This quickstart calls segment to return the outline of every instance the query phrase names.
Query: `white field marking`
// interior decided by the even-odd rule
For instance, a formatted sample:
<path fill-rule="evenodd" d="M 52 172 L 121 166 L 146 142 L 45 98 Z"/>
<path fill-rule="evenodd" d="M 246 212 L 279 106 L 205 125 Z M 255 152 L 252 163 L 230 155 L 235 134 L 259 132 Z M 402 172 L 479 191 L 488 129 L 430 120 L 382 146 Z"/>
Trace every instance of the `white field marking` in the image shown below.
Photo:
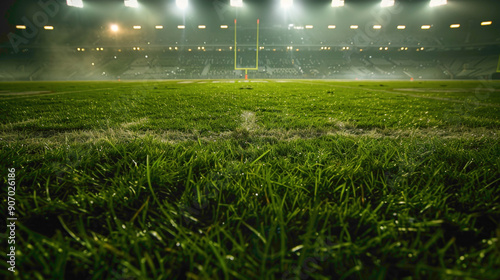
<path fill-rule="evenodd" d="M 1 93 L 0 91 L 0 95 L 10 96 L 11 95 L 15 96 L 18 95 L 33 95 L 46 93 L 50 93 L 52 91 L 37 91 L 19 92 L 14 92 L 2 91 Z"/>
<path fill-rule="evenodd" d="M 148 120 L 148 118 L 142 118 L 138 120 L 133 122 L 126 123 L 122 123 L 121 126 L 125 128 L 129 128 L 133 126 L 142 125 L 144 125 Z"/>
<path fill-rule="evenodd" d="M 178 82 L 178 84 L 186 84 L 193 83 L 193 81 L 182 81 Z"/>
<path fill-rule="evenodd" d="M 156 133 L 153 131 L 133 131 L 122 128 L 108 128 L 110 129 L 83 130 L 68 132 L 59 132 L 49 135 L 47 133 L 11 130 L 0 130 L 0 138 L 2 142 L 20 142 L 30 144 L 34 144 L 45 143 L 49 145 L 59 146 L 63 144 L 80 143 L 98 143 L 110 140 L 118 143 L 151 137 L 160 142 L 173 144 L 190 141 L 199 141 L 213 142 L 216 140 L 223 140 L 232 139 L 233 132 L 224 132 L 214 133 L 200 137 L 199 133 L 194 132 L 164 131 Z M 267 130 L 259 127 L 255 130 L 251 131 L 251 137 L 269 139 L 275 139 L 281 141 L 293 141 L 299 139 L 315 139 L 324 136 L 339 135 L 354 138 L 358 137 L 380 139 L 380 138 L 397 139 L 403 138 L 418 139 L 422 139 L 438 137 L 442 139 L 477 139 L 478 137 L 485 138 L 498 139 L 498 131 L 493 129 L 479 128 L 465 128 L 465 127 L 442 129 L 429 128 L 421 129 L 362 129 L 358 128 L 346 129 L 321 130 L 311 129 L 295 129 L 291 130 L 275 129 Z"/>
<path fill-rule="evenodd" d="M 220 83 L 220 81 L 212 81 L 212 83 Z"/>
<path fill-rule="evenodd" d="M 23 121 L 12 123 L 4 124 L 0 125 L 0 129 L 4 130 L 5 129 L 11 129 L 16 125 L 20 125 L 32 123 L 36 121 L 35 119 L 29 119 L 25 121 Z"/>
<path fill-rule="evenodd" d="M 378 89 L 367 88 L 363 88 L 348 86 L 342 86 L 337 84 L 335 85 L 330 85 L 326 83 L 303 82 L 296 81 L 299 83 L 306 84 L 321 85 L 325 86 L 343 88 L 361 90 L 375 92 L 382 92 L 387 93 L 412 97 L 419 98 L 429 99 L 443 101 L 466 104 L 470 104 L 478 106 L 496 107 L 500 107 L 500 104 L 494 104 L 475 102 L 469 102 L 467 101 L 454 99 L 438 97 L 428 96 L 424 96 L 413 94 L 405 93 L 394 91 Z M 475 89 L 471 89 L 471 91 L 473 90 Z"/>
<path fill-rule="evenodd" d="M 257 129 L 256 118 L 256 116 L 254 112 L 248 111 L 243 111 L 241 115 L 242 122 L 241 127 L 249 131 L 253 131 Z"/>
<path fill-rule="evenodd" d="M 279 81 L 275 81 L 278 83 L 287 83 L 290 81 L 277 80 Z"/>
<path fill-rule="evenodd" d="M 72 93 L 92 92 L 94 91 L 107 90 L 122 88 L 124 87 L 118 87 L 116 88 L 102 88 L 96 89 L 82 90 L 72 91 L 58 92 L 54 92 L 41 95 L 39 96 L 44 96 L 42 97 L 48 96 L 65 94 Z M 21 98 L 37 97 L 38 95 L 20 95 L 18 96 L 0 99 L 3 100 L 7 100 Z"/>
<path fill-rule="evenodd" d="M 396 91 L 413 92 L 421 92 L 426 93 L 430 92 L 443 93 L 459 93 L 470 92 L 471 90 L 476 91 L 486 91 L 493 92 L 491 91 L 500 92 L 500 89 L 477 88 L 472 89 L 458 88 L 441 89 L 425 88 L 395 88 L 392 90 Z"/>
<path fill-rule="evenodd" d="M 268 81 L 252 81 L 254 80 L 250 81 L 252 83 L 268 83 Z"/>
<path fill-rule="evenodd" d="M 204 84 L 208 82 L 206 82 L 198 82 L 198 84 Z"/>

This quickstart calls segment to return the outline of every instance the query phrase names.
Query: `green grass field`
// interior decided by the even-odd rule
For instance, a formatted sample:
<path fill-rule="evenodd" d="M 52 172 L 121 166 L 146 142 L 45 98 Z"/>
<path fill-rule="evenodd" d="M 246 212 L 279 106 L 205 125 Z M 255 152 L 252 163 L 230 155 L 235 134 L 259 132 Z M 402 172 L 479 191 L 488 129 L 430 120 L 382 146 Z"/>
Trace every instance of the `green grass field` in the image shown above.
<path fill-rule="evenodd" d="M 367 82 L 297 81 L 193 81 L 0 83 L 0 175 L 3 181 L 1 212 L 7 213 L 8 168 L 15 168 L 16 258 L 16 274 L 8 272 L 9 263 L 2 261 L 0 276 L 10 279 L 500 279 L 500 82 L 464 81 Z M 8 253 L 7 230 L 2 226 L 2 255 Z"/>

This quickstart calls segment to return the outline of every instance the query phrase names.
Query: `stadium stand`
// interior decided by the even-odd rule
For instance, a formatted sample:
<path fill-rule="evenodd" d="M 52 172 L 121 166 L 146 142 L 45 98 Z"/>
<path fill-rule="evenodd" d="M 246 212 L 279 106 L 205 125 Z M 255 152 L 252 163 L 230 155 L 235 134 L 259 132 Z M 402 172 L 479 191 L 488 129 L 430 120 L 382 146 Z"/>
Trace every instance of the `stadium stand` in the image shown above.
<path fill-rule="evenodd" d="M 70 50 L 48 51 L 35 49 L 2 57 L 1 62 L 0 80 L 82 80 L 127 79 L 230 79 L 243 77 L 243 72 L 234 70 L 234 53 L 226 48 L 223 52 L 222 48 L 212 48 L 203 51 L 191 49 L 176 50 L 153 49 L 142 51 L 121 51 L 118 55 L 112 50 L 98 52 L 92 49 L 82 52 Z M 250 73 L 251 78 L 283 78 L 372 79 L 465 79 L 489 78 L 496 69 L 498 57 L 494 52 L 481 50 L 467 51 L 401 51 L 395 50 L 387 52 L 376 49 L 361 52 L 357 50 L 288 50 L 281 48 L 260 51 L 259 70 Z M 255 67 L 255 50 L 238 52 L 237 67 Z"/>

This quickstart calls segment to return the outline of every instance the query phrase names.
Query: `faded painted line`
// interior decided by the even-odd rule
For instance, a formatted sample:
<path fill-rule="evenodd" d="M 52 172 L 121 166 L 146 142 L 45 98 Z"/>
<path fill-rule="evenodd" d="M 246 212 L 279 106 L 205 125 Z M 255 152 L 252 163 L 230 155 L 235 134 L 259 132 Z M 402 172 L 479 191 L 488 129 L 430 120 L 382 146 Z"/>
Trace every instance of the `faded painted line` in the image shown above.
<path fill-rule="evenodd" d="M 350 89 L 363 90 L 366 92 L 370 91 L 375 92 L 390 93 L 390 94 L 406 96 L 410 97 L 428 99 L 434 100 L 445 101 L 456 103 L 466 104 L 470 104 L 478 106 L 495 107 L 500 108 L 500 104 L 495 104 L 476 102 L 471 102 L 453 99 L 447 98 L 427 96 L 423 96 L 419 95 L 400 92 L 387 90 L 367 88 L 362 88 L 349 86 L 335 85 L 331 85 L 327 83 L 318 83 L 308 82 L 296 81 L 299 83 L 305 84 L 320 85 L 334 87 Z"/>
<path fill-rule="evenodd" d="M 92 92 L 96 91 L 105 90 L 118 89 L 116 88 L 99 88 L 101 89 L 82 90 L 75 91 L 55 92 L 46 94 L 30 95 L 17 96 L 8 98 L 4 98 L 0 99 L 0 101 L 7 100 L 17 99 L 22 98 L 43 97 L 48 96 L 59 95 L 73 93 Z"/>
<path fill-rule="evenodd" d="M 71 132 L 55 132 L 19 131 L 15 130 L 5 131 L 0 131 L 0 140 L 5 143 L 15 143 L 20 142 L 28 144 L 47 143 L 58 145 L 72 143 L 96 143 L 103 140 L 108 139 L 118 142 L 135 140 L 139 138 L 153 137 L 159 141 L 173 144 L 188 141 L 198 141 L 198 139 L 209 142 L 228 140 L 239 137 L 237 131 L 230 131 L 200 135 L 200 133 L 175 131 L 164 131 L 160 132 L 148 131 L 134 131 L 125 129 L 126 124 L 120 127 L 103 130 L 78 130 Z M 258 128 L 255 130 L 248 130 L 248 139 L 275 139 L 279 141 L 293 141 L 299 139 L 315 139 L 326 136 L 335 136 L 335 135 L 355 138 L 362 137 L 377 139 L 399 139 L 403 138 L 434 139 L 495 139 L 499 138 L 497 131 L 493 129 L 479 128 L 437 129 L 432 128 L 420 129 L 362 129 L 356 128 L 331 130 L 299 129 L 291 130 L 275 129 L 267 130 Z"/>
<path fill-rule="evenodd" d="M 14 96 L 31 95 L 38 95 L 42 94 L 51 93 L 51 91 L 36 91 L 18 92 L 0 91 L 0 95 L 5 96 Z"/>

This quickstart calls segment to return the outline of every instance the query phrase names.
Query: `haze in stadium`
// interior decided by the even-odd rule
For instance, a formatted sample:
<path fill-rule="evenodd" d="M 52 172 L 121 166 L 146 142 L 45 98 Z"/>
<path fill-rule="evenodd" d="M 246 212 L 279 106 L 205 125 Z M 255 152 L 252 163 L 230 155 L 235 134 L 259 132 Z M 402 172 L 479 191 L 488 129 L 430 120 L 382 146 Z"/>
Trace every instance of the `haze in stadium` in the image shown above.
<path fill-rule="evenodd" d="M 495 279 L 500 275 L 500 26 L 500 2 L 495 0 L 98 0 L 4 0 L 1 5 L 0 40 L 0 176 L 2 183 L 2 212 L 7 226 L 1 238 L 3 259 L 0 277 L 4 279 Z"/>

